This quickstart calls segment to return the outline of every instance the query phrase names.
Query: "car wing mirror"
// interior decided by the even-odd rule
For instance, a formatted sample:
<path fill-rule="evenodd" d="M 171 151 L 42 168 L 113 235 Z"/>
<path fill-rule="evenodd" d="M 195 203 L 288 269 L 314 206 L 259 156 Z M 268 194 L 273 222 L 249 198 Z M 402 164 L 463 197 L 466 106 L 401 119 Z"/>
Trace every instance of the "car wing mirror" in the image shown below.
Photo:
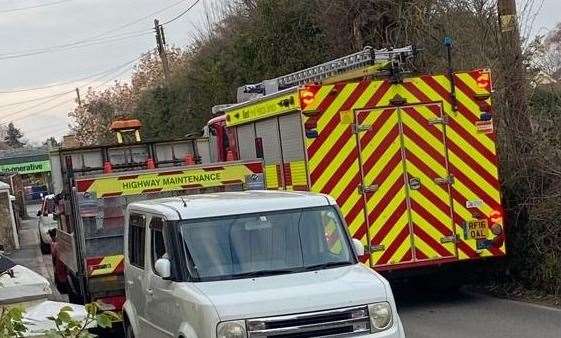
<path fill-rule="evenodd" d="M 358 256 L 363 256 L 365 253 L 365 249 L 361 241 L 355 238 L 353 238 L 352 241 L 355 252 L 357 255 Z"/>
<path fill-rule="evenodd" d="M 171 276 L 171 264 L 168 258 L 160 258 L 155 262 L 154 267 L 157 274 L 164 279 L 169 279 Z"/>

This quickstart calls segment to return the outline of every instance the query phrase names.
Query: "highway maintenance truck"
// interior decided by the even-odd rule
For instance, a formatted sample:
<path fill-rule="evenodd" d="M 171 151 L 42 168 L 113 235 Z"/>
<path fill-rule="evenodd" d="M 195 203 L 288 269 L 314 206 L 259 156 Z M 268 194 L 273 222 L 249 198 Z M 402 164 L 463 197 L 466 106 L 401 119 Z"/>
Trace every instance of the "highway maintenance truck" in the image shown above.
<path fill-rule="evenodd" d="M 258 189 L 263 187 L 262 164 L 260 160 L 242 161 L 232 161 L 225 163 L 209 163 L 209 144 L 206 138 L 193 138 L 156 142 L 141 142 L 139 137 L 131 143 L 125 143 L 118 133 L 118 139 L 121 143 L 111 145 L 53 149 L 50 154 L 54 184 L 56 192 L 58 227 L 52 235 L 56 238 L 51 247 L 56 286 L 62 292 L 68 294 L 71 301 L 77 303 L 97 302 L 105 310 L 120 311 L 125 299 L 123 272 L 123 236 L 126 207 L 130 202 L 204 192 L 233 191 L 249 188 Z"/>
<path fill-rule="evenodd" d="M 417 51 L 415 47 L 378 50 L 368 47 L 361 51 L 314 67 L 238 89 L 238 103 L 213 107 L 216 116 L 208 123 L 208 133 L 212 147 L 211 160 L 224 161 L 227 157 L 239 160 L 261 158 L 264 162 L 267 189 L 312 191 L 332 195 L 340 206 L 351 235 L 363 242 L 367 253 L 362 259 L 376 270 L 408 273 L 460 262 L 481 262 L 483 258 L 500 257 L 506 255 L 504 223 L 499 181 L 493 106 L 491 100 L 493 85 L 490 69 L 455 71 L 450 67 L 447 73 L 438 75 L 416 74 L 411 71 Z"/>

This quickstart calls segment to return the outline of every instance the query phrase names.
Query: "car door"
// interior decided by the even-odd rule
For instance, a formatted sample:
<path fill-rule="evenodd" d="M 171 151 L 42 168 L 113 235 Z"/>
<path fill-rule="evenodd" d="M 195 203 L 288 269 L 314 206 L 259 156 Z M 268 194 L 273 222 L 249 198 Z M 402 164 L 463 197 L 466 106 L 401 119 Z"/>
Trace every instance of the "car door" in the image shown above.
<path fill-rule="evenodd" d="M 172 284 L 171 280 L 165 280 L 159 276 L 155 270 L 155 262 L 164 256 L 171 259 L 166 247 L 165 232 L 164 233 L 165 220 L 160 216 L 152 216 L 149 225 L 149 230 L 147 233 L 147 251 L 145 277 L 148 287 L 145 293 L 146 301 L 146 320 L 149 327 L 150 337 L 174 337 L 182 320 L 180 315 L 177 301 L 173 297 L 171 292 Z"/>
<path fill-rule="evenodd" d="M 126 297 L 136 312 L 140 331 L 136 332 L 139 338 L 148 336 L 143 334 L 143 324 L 145 316 L 144 276 L 145 266 L 145 250 L 146 216 L 138 213 L 130 213 L 127 231 L 126 255 L 125 260 L 125 279 Z"/>

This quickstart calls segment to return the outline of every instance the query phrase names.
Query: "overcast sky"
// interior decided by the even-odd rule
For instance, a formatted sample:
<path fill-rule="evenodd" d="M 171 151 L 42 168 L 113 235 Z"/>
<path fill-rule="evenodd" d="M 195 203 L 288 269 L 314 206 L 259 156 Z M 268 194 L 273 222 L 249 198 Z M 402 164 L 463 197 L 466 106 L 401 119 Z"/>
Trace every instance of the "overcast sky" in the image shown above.
<path fill-rule="evenodd" d="M 173 18 L 193 4 L 195 0 L 0 0 L 0 61 L 0 123 L 14 122 L 32 142 L 42 142 L 50 135 L 59 138 L 67 132 L 68 119 L 67 112 L 73 109 L 75 96 L 73 89 L 80 86 L 84 91 L 90 86 L 102 88 L 117 78 L 128 79 L 131 69 L 130 62 L 155 45 L 154 38 L 151 32 L 154 17 L 158 17 L 162 23 Z M 225 0 L 202 0 L 186 15 L 166 26 L 167 43 L 181 47 L 188 45 L 193 33 L 205 22 L 204 14 L 212 3 Z M 533 35 L 544 33 L 561 20 L 561 0 L 544 0 L 543 7 L 535 18 Z M 20 91 L 45 86 L 50 87 L 41 90 Z"/>

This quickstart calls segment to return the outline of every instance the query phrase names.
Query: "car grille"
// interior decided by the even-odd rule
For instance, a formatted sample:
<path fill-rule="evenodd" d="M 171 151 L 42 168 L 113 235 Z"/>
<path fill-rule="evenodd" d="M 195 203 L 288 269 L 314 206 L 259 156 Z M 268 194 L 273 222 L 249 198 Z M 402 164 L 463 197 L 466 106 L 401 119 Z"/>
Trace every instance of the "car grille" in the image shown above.
<path fill-rule="evenodd" d="M 298 338 L 321 337 L 349 337 L 370 332 L 370 322 L 368 314 L 368 310 L 366 306 L 355 307 L 300 314 L 282 316 L 262 318 L 247 320 L 248 336 L 251 338 L 264 338 L 268 337 L 283 338 L 287 337 Z"/>

